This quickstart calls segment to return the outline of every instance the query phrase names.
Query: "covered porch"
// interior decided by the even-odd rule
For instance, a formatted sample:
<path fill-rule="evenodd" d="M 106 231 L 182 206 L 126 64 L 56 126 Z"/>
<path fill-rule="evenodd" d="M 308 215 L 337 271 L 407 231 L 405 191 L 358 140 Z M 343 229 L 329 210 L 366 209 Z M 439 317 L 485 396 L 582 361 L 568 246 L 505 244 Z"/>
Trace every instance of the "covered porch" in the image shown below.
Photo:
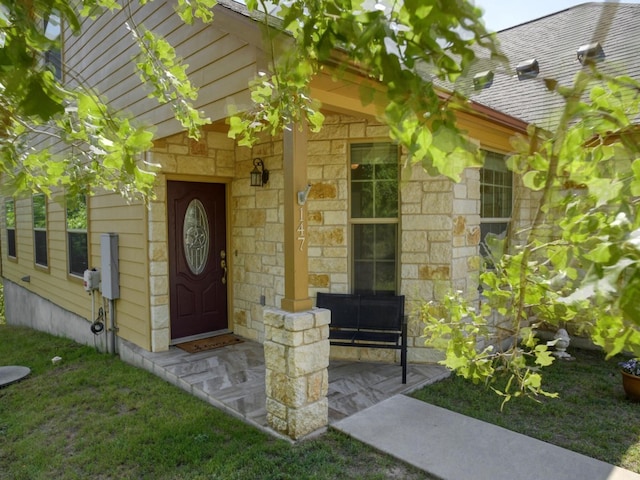
<path fill-rule="evenodd" d="M 218 408 L 272 434 L 277 433 L 269 427 L 267 419 L 265 384 L 265 358 L 263 345 L 254 341 L 246 340 L 239 344 L 193 354 L 188 353 L 175 346 L 164 352 L 149 352 L 129 342 L 120 341 L 120 356 L 126 362 L 147 370 Z M 401 384 L 401 368 L 399 364 L 391 364 L 337 361 L 331 361 L 328 368 L 329 378 L 328 398 L 329 410 L 329 425 L 397 394 L 410 392 L 448 376 L 448 371 L 440 365 L 408 365 L 407 384 Z"/>

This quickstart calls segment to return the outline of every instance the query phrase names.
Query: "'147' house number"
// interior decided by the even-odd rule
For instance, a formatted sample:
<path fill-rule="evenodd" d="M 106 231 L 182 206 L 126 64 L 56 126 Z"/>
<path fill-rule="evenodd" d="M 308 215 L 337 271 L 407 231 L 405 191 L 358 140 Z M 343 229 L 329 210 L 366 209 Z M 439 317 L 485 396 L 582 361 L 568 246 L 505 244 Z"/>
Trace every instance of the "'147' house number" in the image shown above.
<path fill-rule="evenodd" d="M 300 215 L 298 226 L 296 232 L 297 230 L 298 235 L 297 239 L 300 243 L 300 245 L 299 250 L 302 251 L 306 240 L 305 234 L 304 213 L 303 208 L 301 205 L 299 209 Z"/>

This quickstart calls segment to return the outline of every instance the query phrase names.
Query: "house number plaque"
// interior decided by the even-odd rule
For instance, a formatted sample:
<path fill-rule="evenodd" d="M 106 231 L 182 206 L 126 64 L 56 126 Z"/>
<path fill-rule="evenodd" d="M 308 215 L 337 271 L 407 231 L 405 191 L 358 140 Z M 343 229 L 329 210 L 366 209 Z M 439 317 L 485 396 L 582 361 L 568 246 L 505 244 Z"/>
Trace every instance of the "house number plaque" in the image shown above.
<path fill-rule="evenodd" d="M 297 230 L 298 235 L 297 239 L 300 243 L 299 251 L 302 251 L 306 240 L 305 234 L 305 230 L 304 211 L 302 206 L 299 207 L 300 216 L 298 225 Z"/>

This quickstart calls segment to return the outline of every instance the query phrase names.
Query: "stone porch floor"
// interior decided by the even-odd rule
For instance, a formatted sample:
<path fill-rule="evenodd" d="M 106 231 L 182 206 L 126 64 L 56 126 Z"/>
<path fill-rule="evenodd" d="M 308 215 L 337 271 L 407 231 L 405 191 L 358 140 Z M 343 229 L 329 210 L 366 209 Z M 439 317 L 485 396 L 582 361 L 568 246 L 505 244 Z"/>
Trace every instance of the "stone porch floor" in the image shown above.
<path fill-rule="evenodd" d="M 265 370 L 263 345 L 246 339 L 243 343 L 193 354 L 188 353 L 176 347 L 170 347 L 169 351 L 156 353 L 146 351 L 126 341 L 121 341 L 119 345 L 119 356 L 126 362 L 146 370 L 181 388 L 216 407 L 270 433 L 275 433 L 269 428 L 266 417 Z M 399 364 L 389 364 L 337 361 L 331 360 L 329 368 L 329 423 L 331 424 L 400 393 L 407 393 L 448 376 L 447 370 L 438 364 L 420 365 L 409 364 L 406 385 L 401 384 L 401 368 Z"/>

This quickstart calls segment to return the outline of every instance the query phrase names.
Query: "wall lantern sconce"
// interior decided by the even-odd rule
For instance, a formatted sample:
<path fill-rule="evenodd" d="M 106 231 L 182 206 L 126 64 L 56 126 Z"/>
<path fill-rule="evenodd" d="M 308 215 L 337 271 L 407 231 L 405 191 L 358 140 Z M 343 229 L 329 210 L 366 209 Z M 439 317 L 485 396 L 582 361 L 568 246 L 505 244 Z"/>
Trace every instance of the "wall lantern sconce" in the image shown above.
<path fill-rule="evenodd" d="M 251 172 L 251 186 L 256 187 L 264 186 L 268 183 L 269 177 L 269 171 L 265 167 L 262 159 L 256 157 L 253 161 L 254 168 Z"/>

